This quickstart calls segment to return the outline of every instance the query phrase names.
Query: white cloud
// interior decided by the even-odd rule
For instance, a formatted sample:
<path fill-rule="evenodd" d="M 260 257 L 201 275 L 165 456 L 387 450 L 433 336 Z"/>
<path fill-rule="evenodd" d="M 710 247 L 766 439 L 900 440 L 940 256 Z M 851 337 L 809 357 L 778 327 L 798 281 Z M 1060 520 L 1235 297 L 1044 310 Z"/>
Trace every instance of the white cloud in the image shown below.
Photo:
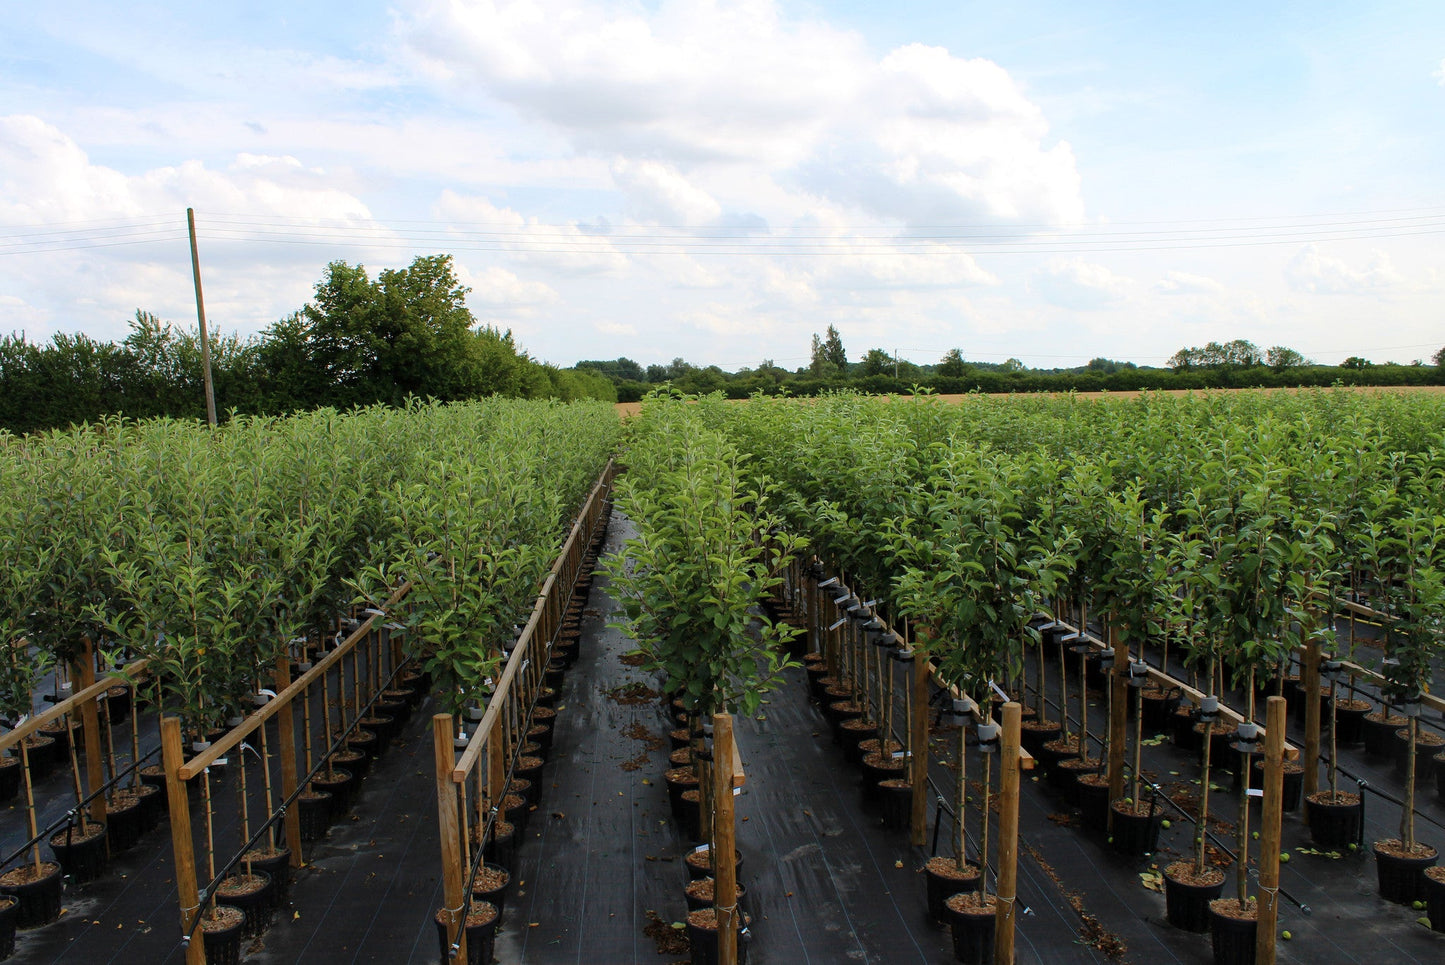
<path fill-rule="evenodd" d="M 619 157 L 612 166 L 614 180 L 623 193 L 628 214 L 638 221 L 660 224 L 703 224 L 713 221 L 722 213 L 721 207 L 711 195 L 694 185 L 672 165 L 650 160 L 635 161 Z"/>
<path fill-rule="evenodd" d="M 430 75 L 457 87 L 480 85 L 528 119 L 562 131 L 578 150 L 672 169 L 700 191 L 692 169 L 723 166 L 764 167 L 789 189 L 876 217 L 919 224 L 960 221 L 1044 223 L 1079 221 L 1083 213 L 1079 178 L 1068 143 L 1048 143 L 1046 121 L 1003 68 L 987 60 L 957 58 L 943 48 L 911 43 L 877 59 L 858 35 L 815 22 L 785 20 L 773 0 L 721 4 L 707 0 L 674 0 L 650 12 L 635 5 L 592 0 L 416 0 L 398 22 L 403 43 Z"/>
<path fill-rule="evenodd" d="M 638 332 L 636 326 L 629 323 L 620 323 L 603 321 L 595 324 L 595 328 L 604 335 L 630 337 L 636 336 Z"/>
<path fill-rule="evenodd" d="M 1116 307 L 1128 299 L 1136 287 L 1133 280 L 1116 274 L 1105 266 L 1076 259 L 1054 262 L 1035 276 L 1034 285 L 1046 300 L 1060 307 L 1076 310 L 1097 310 Z"/>
<path fill-rule="evenodd" d="M 1157 283 L 1156 288 L 1161 294 L 1176 295 L 1219 295 L 1224 293 L 1225 287 L 1218 281 L 1209 277 L 1175 270 L 1171 270 Z"/>
<path fill-rule="evenodd" d="M 1440 86 L 1445 87 L 1445 59 L 1442 59 L 1440 66 L 1432 75 L 1438 82 Z"/>
<path fill-rule="evenodd" d="M 602 231 L 586 230 L 577 223 L 545 224 L 535 217 L 529 218 L 510 208 L 500 208 L 484 197 L 463 195 L 449 189 L 443 191 L 434 208 L 436 216 L 458 223 L 454 227 L 458 242 L 480 244 L 505 250 L 517 261 L 568 275 L 616 274 L 626 269 L 628 262 Z"/>
<path fill-rule="evenodd" d="M 522 279 L 512 271 L 497 265 L 490 265 L 474 273 L 459 264 L 457 272 L 459 279 L 472 290 L 467 299 L 468 305 L 483 320 L 500 316 L 534 316 L 539 307 L 557 302 L 560 296 L 554 289 L 542 282 Z"/>
<path fill-rule="evenodd" d="M 1354 294 L 1381 293 L 1404 286 L 1405 279 L 1393 266 L 1388 256 L 1383 251 L 1373 250 L 1368 266 L 1362 269 L 1352 267 L 1342 259 L 1321 254 L 1316 245 L 1311 244 L 1304 247 L 1285 267 L 1285 277 L 1292 289 L 1299 292 L 1322 294 Z"/>

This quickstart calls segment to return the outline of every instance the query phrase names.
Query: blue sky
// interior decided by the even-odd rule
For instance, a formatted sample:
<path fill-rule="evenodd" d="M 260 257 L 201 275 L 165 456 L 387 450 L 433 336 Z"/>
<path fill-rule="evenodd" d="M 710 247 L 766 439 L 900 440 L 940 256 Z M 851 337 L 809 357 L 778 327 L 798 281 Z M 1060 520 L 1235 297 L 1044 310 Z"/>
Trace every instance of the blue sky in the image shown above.
<path fill-rule="evenodd" d="M 478 319 L 511 330 L 533 355 L 561 364 L 625 355 L 647 364 L 682 356 L 703 365 L 804 364 L 811 334 L 835 323 L 853 358 L 876 346 L 928 363 L 956 345 L 970 358 L 1071 366 L 1099 355 L 1157 365 L 1182 346 L 1235 338 L 1292 346 L 1325 363 L 1350 355 L 1407 363 L 1444 346 L 1445 5 L 1434 3 L 1037 3 L 613 2 L 399 0 L 394 3 L 197 5 L 70 3 L 10 5 L 0 45 L 0 330 L 122 337 L 136 308 L 194 324 L 183 209 L 196 207 L 210 320 L 221 329 L 254 332 L 303 305 L 328 261 L 342 259 L 380 270 L 435 251 L 453 251 Z"/>

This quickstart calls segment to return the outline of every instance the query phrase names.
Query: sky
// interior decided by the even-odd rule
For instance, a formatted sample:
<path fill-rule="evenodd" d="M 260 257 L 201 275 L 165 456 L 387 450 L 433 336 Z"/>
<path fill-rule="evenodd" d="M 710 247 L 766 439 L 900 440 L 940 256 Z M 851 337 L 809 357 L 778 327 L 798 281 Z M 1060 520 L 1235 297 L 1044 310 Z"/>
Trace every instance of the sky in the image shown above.
<path fill-rule="evenodd" d="M 1219 2 L 1197 5 L 1091 0 L 828 2 L 788 0 L 428 0 L 217 3 L 9 2 L 0 42 L 0 328 L 40 342 L 62 332 L 119 340 L 139 308 L 186 328 L 197 323 L 185 213 L 194 207 L 208 324 L 249 336 L 304 306 L 329 262 L 363 263 L 373 274 L 424 254 L 451 253 L 478 322 L 509 330 L 533 357 L 566 366 L 584 358 L 794 368 L 807 365 L 812 335 L 836 325 L 852 360 L 877 347 L 928 364 L 957 346 L 968 359 L 1064 368 L 1102 357 L 1160 366 L 1181 347 L 1240 338 L 1294 348 L 1317 362 L 1427 360 L 1445 344 L 1445 7 L 1437 2 Z"/>

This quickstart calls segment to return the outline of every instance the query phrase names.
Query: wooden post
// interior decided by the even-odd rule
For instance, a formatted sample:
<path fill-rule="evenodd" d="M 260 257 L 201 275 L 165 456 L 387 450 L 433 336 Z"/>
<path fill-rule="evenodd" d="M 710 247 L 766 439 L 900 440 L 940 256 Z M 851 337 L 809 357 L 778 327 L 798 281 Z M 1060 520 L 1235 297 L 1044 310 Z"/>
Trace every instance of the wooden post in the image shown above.
<path fill-rule="evenodd" d="M 82 702 L 81 716 L 86 755 L 87 794 L 93 793 L 105 784 L 104 753 L 99 725 L 96 695 Z M 90 688 L 96 681 L 93 645 L 89 638 L 84 638 L 78 660 L 72 664 L 72 674 L 78 685 L 76 692 Z M 100 823 L 106 822 L 107 810 L 105 795 L 101 794 L 89 804 L 90 819 Z"/>
<path fill-rule="evenodd" d="M 193 270 L 193 276 L 202 354 L 204 391 L 209 425 L 213 427 L 217 426 L 217 417 L 212 376 L 209 341 L 204 306 L 194 215 L 193 208 L 187 208 L 187 218 Z"/>
<path fill-rule="evenodd" d="M 914 846 L 923 847 L 927 841 L 928 767 L 929 754 L 928 739 L 928 686 L 930 663 L 920 653 L 915 655 L 912 679 L 911 719 L 909 723 L 911 730 L 912 759 L 910 763 L 912 792 L 910 826 L 910 841 Z"/>
<path fill-rule="evenodd" d="M 172 715 L 161 719 L 162 760 L 166 777 L 174 862 L 183 934 L 190 934 L 192 926 L 201 912 L 186 784 L 179 778 L 178 771 L 184 761 L 180 719 Z M 206 965 L 203 936 L 197 931 L 186 945 L 186 965 Z"/>
<path fill-rule="evenodd" d="M 1320 683 L 1321 645 L 1315 639 L 1304 647 L 1301 664 L 1301 685 L 1305 695 L 1305 727 L 1303 793 L 1306 798 L 1319 790 L 1318 779 L 1321 723 L 1320 716 Z"/>
<path fill-rule="evenodd" d="M 1127 641 L 1116 630 L 1115 621 L 1111 618 L 1108 625 L 1108 635 L 1114 651 L 1114 663 L 1110 682 L 1112 697 L 1107 773 L 1109 785 L 1109 797 L 1111 802 L 1122 798 L 1124 789 L 1124 759 L 1127 742 L 1127 726 L 1128 696 L 1127 677 L 1129 666 L 1129 649 Z"/>
<path fill-rule="evenodd" d="M 1000 755 L 1001 769 L 1000 809 L 999 814 L 998 873 L 996 885 L 996 923 L 994 965 L 1014 965 L 1015 907 L 1017 863 L 1018 816 L 1021 770 L 1020 750 L 1021 705 L 1013 700 L 1002 706 L 1002 729 Z"/>
<path fill-rule="evenodd" d="M 283 800 L 291 800 L 297 789 L 298 777 L 293 708 L 289 705 L 278 709 L 276 714 L 281 772 L 281 791 Z M 294 801 L 287 808 L 284 820 L 284 831 L 287 848 L 291 851 L 290 864 L 295 869 L 303 866 L 299 802 Z M 283 692 L 290 684 L 289 657 L 283 655 L 276 660 L 275 681 L 278 693 Z"/>
<path fill-rule="evenodd" d="M 467 962 L 465 931 L 458 917 L 463 903 L 463 874 L 458 799 L 459 785 L 452 783 L 452 772 L 455 762 L 453 717 L 449 714 L 440 713 L 433 716 L 433 729 L 443 892 L 448 942 L 458 944 L 457 961 Z"/>
<path fill-rule="evenodd" d="M 715 907 L 717 911 L 719 965 L 736 965 L 738 952 L 736 903 L 735 834 L 732 767 L 734 744 L 731 714 L 713 714 L 713 767 L 714 771 L 713 792 L 714 826 L 712 862 L 715 876 Z"/>
<path fill-rule="evenodd" d="M 1267 703 L 1263 800 L 1260 835 L 1260 852 L 1258 862 L 1258 881 L 1256 961 L 1259 965 L 1275 965 L 1276 935 L 1278 920 L 1278 899 L 1282 806 L 1282 766 L 1286 708 L 1284 697 L 1270 696 Z"/>

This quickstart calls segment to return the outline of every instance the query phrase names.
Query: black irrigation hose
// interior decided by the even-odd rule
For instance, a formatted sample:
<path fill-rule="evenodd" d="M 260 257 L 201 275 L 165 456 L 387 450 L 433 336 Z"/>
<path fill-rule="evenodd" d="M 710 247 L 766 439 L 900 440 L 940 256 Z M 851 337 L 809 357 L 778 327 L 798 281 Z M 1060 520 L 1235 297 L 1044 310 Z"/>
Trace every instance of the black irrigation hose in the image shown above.
<path fill-rule="evenodd" d="M 139 759 L 135 761 L 87 796 L 14 852 L 0 861 L 0 868 L 6 867 L 50 835 L 64 827 L 69 828 L 74 822 L 77 812 L 111 789 L 138 767 L 162 750 L 158 745 Z"/>
<path fill-rule="evenodd" d="M 1343 766 L 1336 765 L 1337 771 L 1356 783 L 1362 791 L 1368 791 L 1394 804 L 1403 808 L 1405 803 L 1403 800 L 1370 784 L 1368 780 L 1351 772 Z M 1441 830 L 1445 830 L 1445 825 L 1415 808 L 1414 814 L 1416 818 L 1421 819 Z M 1330 760 L 1328 755 L 1321 754 L 1321 762 L 1328 764 Z M 1363 844 L 1363 820 L 1361 826 L 1361 844 Z"/>

